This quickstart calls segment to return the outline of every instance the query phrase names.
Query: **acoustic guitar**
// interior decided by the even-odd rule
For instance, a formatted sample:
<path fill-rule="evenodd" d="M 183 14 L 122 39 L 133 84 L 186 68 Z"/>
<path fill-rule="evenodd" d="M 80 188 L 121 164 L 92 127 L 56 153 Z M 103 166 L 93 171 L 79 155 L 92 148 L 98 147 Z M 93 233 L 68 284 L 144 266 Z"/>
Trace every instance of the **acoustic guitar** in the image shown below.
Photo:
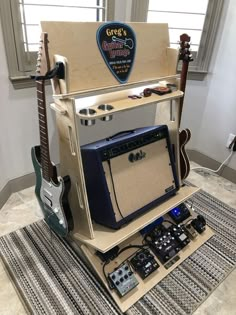
<path fill-rule="evenodd" d="M 73 230 L 73 222 L 71 212 L 68 201 L 68 195 L 71 184 L 69 176 L 62 177 L 58 177 L 56 167 L 51 161 L 50 158 L 48 134 L 45 89 L 45 79 L 47 78 L 46 74 L 50 72 L 50 65 L 48 51 L 48 44 L 47 33 L 42 33 L 41 38 L 37 61 L 36 80 L 38 114 L 40 141 L 40 145 L 36 146 L 31 149 L 31 155 L 36 177 L 35 193 L 43 213 L 45 220 L 51 229 L 55 231 L 59 236 L 65 237 L 72 228 Z"/>
<path fill-rule="evenodd" d="M 185 92 L 187 77 L 189 62 L 193 61 L 192 56 L 190 50 L 190 37 L 186 34 L 181 34 L 180 39 L 179 60 L 182 60 L 182 66 L 180 80 L 180 91 Z M 187 144 L 191 137 L 191 131 L 188 129 L 184 129 L 179 133 L 179 137 L 180 159 L 180 172 L 181 180 L 183 180 L 189 175 L 190 169 L 190 165 L 188 156 L 185 150 L 185 145 Z M 183 96 L 180 100 L 179 109 L 179 126 L 180 126 L 182 114 L 184 98 Z"/>

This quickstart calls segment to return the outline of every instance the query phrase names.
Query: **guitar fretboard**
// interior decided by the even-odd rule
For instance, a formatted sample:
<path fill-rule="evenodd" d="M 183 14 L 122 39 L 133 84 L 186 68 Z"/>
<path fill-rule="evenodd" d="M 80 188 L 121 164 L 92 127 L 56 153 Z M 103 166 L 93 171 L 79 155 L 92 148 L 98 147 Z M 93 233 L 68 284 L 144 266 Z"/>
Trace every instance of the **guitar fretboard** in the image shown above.
<path fill-rule="evenodd" d="M 53 169 L 50 158 L 49 148 L 48 137 L 47 116 L 46 108 L 45 91 L 45 84 L 44 80 L 40 81 L 36 81 L 37 94 L 38 112 L 39 126 L 40 140 L 41 154 L 41 158 L 42 174 L 43 178 L 49 182 L 53 176 Z"/>

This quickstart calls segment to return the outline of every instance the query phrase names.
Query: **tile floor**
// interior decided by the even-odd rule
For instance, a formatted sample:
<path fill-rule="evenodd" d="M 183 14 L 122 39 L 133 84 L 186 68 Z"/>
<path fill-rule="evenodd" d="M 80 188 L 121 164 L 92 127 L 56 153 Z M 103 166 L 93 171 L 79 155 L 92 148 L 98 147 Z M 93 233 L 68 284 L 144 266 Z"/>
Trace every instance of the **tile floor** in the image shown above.
<path fill-rule="evenodd" d="M 0 236 L 4 235 L 41 219 L 43 216 L 34 195 L 34 187 L 12 194 L 7 202 L 0 211 Z M 234 270 L 228 277 L 197 310 L 193 315 L 236 315 L 236 270 Z M 236 209 L 236 185 L 213 173 L 203 170 L 195 170 L 190 173 L 188 180 L 192 183 L 208 192 Z M 10 280 L 2 263 L 0 263 L 0 315 L 23 315 L 27 313 Z M 197 167 L 198 165 L 194 163 L 190 163 L 192 167 Z"/>

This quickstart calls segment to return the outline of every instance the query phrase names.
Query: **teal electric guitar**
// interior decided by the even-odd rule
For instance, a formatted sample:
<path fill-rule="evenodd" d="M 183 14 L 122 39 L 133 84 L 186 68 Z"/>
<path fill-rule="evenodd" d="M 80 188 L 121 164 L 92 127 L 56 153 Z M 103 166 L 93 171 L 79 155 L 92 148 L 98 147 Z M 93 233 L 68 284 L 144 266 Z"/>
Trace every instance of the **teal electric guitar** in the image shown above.
<path fill-rule="evenodd" d="M 36 176 L 36 180 L 35 193 L 44 215 L 45 220 L 51 229 L 55 231 L 59 236 L 65 237 L 72 228 L 73 230 L 73 222 L 68 200 L 68 195 L 71 185 L 69 176 L 62 177 L 58 177 L 56 167 L 51 161 L 50 158 L 47 121 L 46 103 L 45 92 L 45 78 L 47 78 L 46 74 L 50 72 L 50 66 L 47 43 L 48 45 L 47 33 L 42 33 L 41 38 L 37 61 L 36 80 L 38 114 L 40 141 L 40 145 L 32 148 L 31 152 L 32 160 Z"/>

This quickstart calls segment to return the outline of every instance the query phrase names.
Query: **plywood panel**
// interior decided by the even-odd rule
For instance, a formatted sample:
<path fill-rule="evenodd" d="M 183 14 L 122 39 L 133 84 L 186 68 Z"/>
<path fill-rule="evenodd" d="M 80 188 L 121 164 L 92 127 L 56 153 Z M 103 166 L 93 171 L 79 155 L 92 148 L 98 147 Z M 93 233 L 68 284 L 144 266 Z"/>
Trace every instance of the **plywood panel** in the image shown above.
<path fill-rule="evenodd" d="M 88 237 L 90 239 L 94 237 L 92 225 L 85 186 L 83 170 L 80 153 L 79 140 L 77 136 L 75 121 L 75 108 L 73 100 L 68 99 L 60 104 L 60 102 L 55 106 L 59 106 L 60 110 L 56 115 L 60 146 L 60 169 L 62 176 L 69 175 L 71 182 L 71 186 L 69 194 L 69 200 L 74 222 L 74 228 L 72 233 L 81 233 L 84 237 Z"/>
<path fill-rule="evenodd" d="M 54 55 L 61 55 L 67 58 L 69 69 L 68 71 L 69 89 L 67 93 L 94 88 L 93 89 L 110 86 L 119 86 L 120 84 L 113 76 L 107 67 L 103 59 L 97 46 L 96 37 L 97 28 L 103 23 L 93 22 L 95 23 L 71 22 L 41 22 L 42 31 L 48 33 L 49 43 L 49 51 L 51 62 L 52 63 Z M 166 51 L 169 46 L 169 36 L 167 24 L 147 23 L 126 23 L 131 26 L 135 33 L 137 42 L 135 61 L 133 68 L 127 83 L 136 82 L 169 75 L 169 71 L 174 68 L 169 58 L 170 54 Z"/>

